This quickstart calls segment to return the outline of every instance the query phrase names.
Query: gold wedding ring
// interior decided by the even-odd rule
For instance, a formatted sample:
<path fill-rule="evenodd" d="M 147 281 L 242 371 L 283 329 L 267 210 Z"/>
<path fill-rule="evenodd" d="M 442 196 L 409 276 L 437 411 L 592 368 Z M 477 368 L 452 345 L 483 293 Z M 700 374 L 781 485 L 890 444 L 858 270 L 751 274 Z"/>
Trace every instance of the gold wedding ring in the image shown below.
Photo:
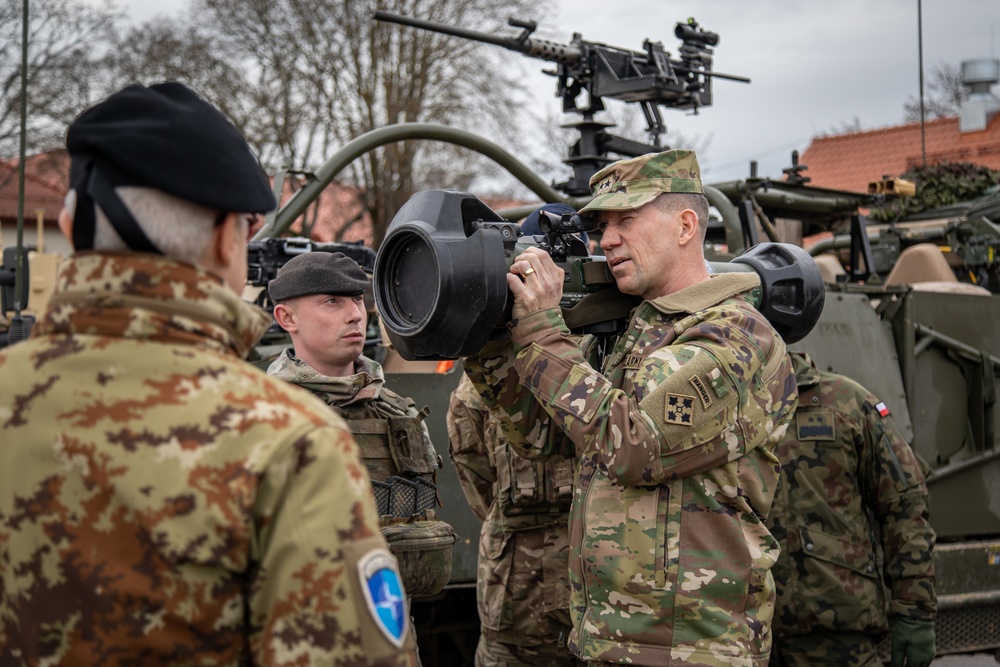
<path fill-rule="evenodd" d="M 525 278 L 535 272 L 535 270 L 533 267 L 529 267 L 523 274 Z"/>

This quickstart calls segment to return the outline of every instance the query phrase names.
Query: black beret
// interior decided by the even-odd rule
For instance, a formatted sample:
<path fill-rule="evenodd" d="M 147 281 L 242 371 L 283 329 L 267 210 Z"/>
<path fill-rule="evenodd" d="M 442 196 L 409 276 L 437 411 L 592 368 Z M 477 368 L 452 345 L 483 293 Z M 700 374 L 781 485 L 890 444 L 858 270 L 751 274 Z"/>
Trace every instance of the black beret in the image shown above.
<path fill-rule="evenodd" d="M 71 159 L 70 186 L 80 191 L 91 167 L 96 167 L 113 186 L 138 186 L 154 188 L 190 202 L 223 212 L 265 213 L 274 209 L 276 204 L 267 176 L 242 135 L 222 113 L 180 82 L 167 82 L 146 87 L 137 84 L 126 87 L 80 114 L 68 128 L 66 143 Z"/>
<path fill-rule="evenodd" d="M 314 251 L 296 256 L 283 265 L 278 271 L 277 276 L 268 283 L 268 294 L 271 301 L 276 302 L 305 295 L 320 294 L 354 296 L 363 294 L 369 284 L 368 277 L 356 261 L 339 252 Z"/>

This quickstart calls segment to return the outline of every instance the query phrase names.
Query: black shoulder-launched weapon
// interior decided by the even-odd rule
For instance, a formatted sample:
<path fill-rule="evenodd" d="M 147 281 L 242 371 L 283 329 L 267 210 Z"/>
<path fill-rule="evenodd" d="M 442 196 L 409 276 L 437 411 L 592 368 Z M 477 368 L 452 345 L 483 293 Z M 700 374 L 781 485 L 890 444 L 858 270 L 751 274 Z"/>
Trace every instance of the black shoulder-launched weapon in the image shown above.
<path fill-rule="evenodd" d="M 671 58 L 661 42 L 644 41 L 642 51 L 635 51 L 584 40 L 577 32 L 568 44 L 531 37 L 537 26 L 535 22 L 510 18 L 509 25 L 523 29 L 518 36 L 505 37 L 376 10 L 375 19 L 496 45 L 557 64 L 556 75 L 564 112 L 582 114 L 583 120 L 573 124 L 581 136 L 571 149 L 568 163 L 574 168 L 574 177 L 555 186 L 572 197 L 589 195 L 589 177 L 612 160 L 607 153 L 630 157 L 664 149 L 659 140 L 666 129 L 659 110 L 660 106 L 694 111 L 712 104 L 712 78 L 749 82 L 747 78 L 712 71 L 713 49 L 719 42 L 719 34 L 703 30 L 694 19 L 677 23 L 674 33 L 681 41 L 678 59 Z M 605 109 L 603 97 L 640 104 L 645 118 L 651 143 L 645 144 L 612 135 L 605 130 L 608 124 L 594 120 L 593 114 Z M 588 93 L 583 105 L 577 103 L 582 92 Z"/>

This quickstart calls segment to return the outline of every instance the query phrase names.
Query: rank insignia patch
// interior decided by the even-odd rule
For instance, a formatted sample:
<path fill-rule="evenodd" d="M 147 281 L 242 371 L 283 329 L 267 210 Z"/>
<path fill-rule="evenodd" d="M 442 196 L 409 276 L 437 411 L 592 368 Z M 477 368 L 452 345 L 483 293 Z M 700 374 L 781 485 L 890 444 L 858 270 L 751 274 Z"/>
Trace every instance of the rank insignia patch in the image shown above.
<path fill-rule="evenodd" d="M 796 414 L 797 437 L 798 441 L 835 441 L 835 430 L 833 413 L 826 411 L 810 411 Z"/>
<path fill-rule="evenodd" d="M 692 396 L 673 394 L 667 393 L 665 401 L 664 421 L 668 423 L 686 426 L 691 426 L 693 423 L 694 404 L 695 398 Z"/>
<path fill-rule="evenodd" d="M 378 549 L 365 555 L 358 563 L 358 569 L 369 612 L 384 635 L 396 646 L 402 646 L 408 626 L 408 618 L 402 586 L 395 559 L 385 549 Z"/>

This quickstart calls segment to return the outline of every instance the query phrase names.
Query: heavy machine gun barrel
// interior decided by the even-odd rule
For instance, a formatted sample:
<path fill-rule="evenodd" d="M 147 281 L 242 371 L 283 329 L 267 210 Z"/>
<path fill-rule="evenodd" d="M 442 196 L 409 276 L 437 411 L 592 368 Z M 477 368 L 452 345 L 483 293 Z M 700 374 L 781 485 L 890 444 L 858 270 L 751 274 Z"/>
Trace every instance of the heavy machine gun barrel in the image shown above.
<path fill-rule="evenodd" d="M 566 65 L 573 65 L 583 57 L 583 50 L 571 44 L 564 44 L 547 40 L 528 37 L 536 28 L 535 22 L 522 21 L 511 18 L 508 24 L 525 30 L 519 37 L 501 37 L 482 32 L 430 21 L 408 17 L 379 10 L 375 10 L 374 15 L 375 20 L 390 22 L 499 46 L 533 57 Z"/>
<path fill-rule="evenodd" d="M 677 58 L 673 58 L 660 41 L 645 40 L 640 51 L 585 40 L 576 32 L 568 44 L 531 37 L 537 26 L 535 22 L 510 18 L 509 25 L 522 29 L 518 36 L 506 37 L 376 10 L 373 19 L 504 47 L 534 58 L 556 63 L 556 70 L 545 72 L 555 75 L 564 113 L 579 113 L 584 119 L 576 125 L 582 137 L 571 149 L 567 162 L 573 167 L 574 177 L 554 187 L 571 196 L 589 195 L 589 178 L 612 160 L 609 153 L 630 157 L 663 150 L 659 137 L 667 131 L 660 112 L 661 107 L 698 112 L 701 108 L 711 106 L 713 78 L 749 82 L 747 78 L 713 72 L 713 49 L 719 42 L 719 35 L 701 28 L 693 18 L 677 23 L 674 33 L 681 41 Z M 605 109 L 604 98 L 639 104 L 645 117 L 649 143 L 644 143 L 615 136 L 605 131 L 604 124 L 594 119 L 594 114 Z"/>

